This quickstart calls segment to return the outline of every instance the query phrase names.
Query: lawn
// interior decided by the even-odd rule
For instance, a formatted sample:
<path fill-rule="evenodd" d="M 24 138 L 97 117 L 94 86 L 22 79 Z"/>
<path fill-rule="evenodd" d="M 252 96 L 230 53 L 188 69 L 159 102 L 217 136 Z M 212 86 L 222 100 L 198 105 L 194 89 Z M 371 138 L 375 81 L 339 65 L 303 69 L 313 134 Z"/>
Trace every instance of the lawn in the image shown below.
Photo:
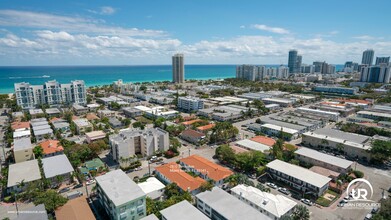
<path fill-rule="evenodd" d="M 318 198 L 316 201 L 316 203 L 324 207 L 329 207 L 334 201 L 338 199 L 340 195 L 337 193 L 333 191 L 329 190 L 327 190 L 323 196 Z"/>

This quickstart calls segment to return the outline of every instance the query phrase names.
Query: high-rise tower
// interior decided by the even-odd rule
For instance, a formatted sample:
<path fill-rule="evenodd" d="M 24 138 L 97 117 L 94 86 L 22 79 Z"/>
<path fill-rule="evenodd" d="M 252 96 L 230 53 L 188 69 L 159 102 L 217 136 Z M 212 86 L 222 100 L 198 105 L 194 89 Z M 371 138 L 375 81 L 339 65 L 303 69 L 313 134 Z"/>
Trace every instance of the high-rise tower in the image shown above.
<path fill-rule="evenodd" d="M 171 80 L 175 83 L 184 83 L 185 79 L 184 74 L 185 74 L 184 65 L 184 55 L 182 54 L 175 54 L 172 58 L 172 68 L 173 80 Z"/>

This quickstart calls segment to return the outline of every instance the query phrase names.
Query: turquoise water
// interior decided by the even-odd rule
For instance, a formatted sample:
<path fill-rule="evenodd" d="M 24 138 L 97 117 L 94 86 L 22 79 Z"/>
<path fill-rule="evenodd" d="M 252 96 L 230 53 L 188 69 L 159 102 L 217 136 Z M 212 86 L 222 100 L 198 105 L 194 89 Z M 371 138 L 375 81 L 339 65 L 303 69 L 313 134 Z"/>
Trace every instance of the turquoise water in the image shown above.
<path fill-rule="evenodd" d="M 49 80 L 56 80 L 61 83 L 67 83 L 73 80 L 84 80 L 87 86 L 110 84 L 114 81 L 121 79 L 125 82 L 147 82 L 172 80 L 172 72 L 171 65 L 155 65 L 153 66 L 45 66 L 23 67 L 0 67 L 0 93 L 10 93 L 14 92 L 14 83 L 23 82 L 28 82 L 31 84 L 42 84 Z M 185 65 L 185 79 L 206 79 L 229 78 L 235 77 L 236 65 Z M 275 65 L 267 65 L 270 66 L 277 66 Z"/>

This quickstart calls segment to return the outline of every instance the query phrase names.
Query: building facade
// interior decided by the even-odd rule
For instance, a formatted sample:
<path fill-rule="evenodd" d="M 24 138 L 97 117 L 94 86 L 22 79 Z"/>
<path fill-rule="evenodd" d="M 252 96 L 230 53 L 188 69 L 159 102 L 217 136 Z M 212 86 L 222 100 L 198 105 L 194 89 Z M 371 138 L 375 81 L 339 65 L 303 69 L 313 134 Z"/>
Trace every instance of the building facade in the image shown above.
<path fill-rule="evenodd" d="M 109 136 L 109 143 L 114 160 L 118 162 L 122 158 L 128 158 L 137 154 L 140 154 L 144 156 L 149 156 L 158 150 L 162 152 L 168 150 L 169 146 L 169 133 L 159 128 L 152 129 L 140 130 L 131 130 L 129 129 L 120 131 L 120 133 Z"/>
<path fill-rule="evenodd" d="M 390 61 L 390 57 L 376 57 L 376 60 L 375 65 L 386 64 L 388 65 Z"/>
<path fill-rule="evenodd" d="M 179 97 L 178 100 L 177 107 L 180 109 L 184 110 L 188 112 L 194 111 L 198 111 L 199 109 L 203 109 L 204 107 L 204 101 L 198 98 L 194 97 Z"/>
<path fill-rule="evenodd" d="M 383 63 L 375 66 L 366 66 L 361 68 L 361 72 L 360 81 L 363 82 L 382 83 L 388 83 L 390 82 L 391 72 L 391 66 L 388 65 Z"/>
<path fill-rule="evenodd" d="M 146 216 L 146 195 L 138 185 L 134 182 L 121 170 L 114 170 L 96 178 L 96 185 L 97 199 L 105 210 L 109 216 L 113 220 L 137 220 L 141 219 Z"/>
<path fill-rule="evenodd" d="M 86 105 L 86 91 L 85 84 L 83 80 L 78 80 L 72 81 L 68 84 L 61 84 L 54 80 L 46 82 L 42 85 L 32 85 L 29 83 L 23 82 L 14 84 L 16 98 L 18 106 L 22 107 L 24 109 L 30 109 L 42 104 L 47 104 L 51 106 L 59 106 L 65 104 L 72 104 L 74 103 L 82 105 Z"/>
<path fill-rule="evenodd" d="M 367 65 L 371 66 L 373 62 L 374 54 L 374 50 L 370 49 L 368 49 L 363 52 L 362 60 L 361 64 Z"/>
<path fill-rule="evenodd" d="M 297 73 L 298 55 L 298 51 L 296 50 L 290 50 L 288 56 L 288 63 L 289 73 Z"/>
<path fill-rule="evenodd" d="M 173 82 L 176 83 L 184 83 L 185 79 L 184 74 L 185 74 L 184 63 L 184 55 L 182 54 L 175 54 L 172 58 L 172 66 Z"/>

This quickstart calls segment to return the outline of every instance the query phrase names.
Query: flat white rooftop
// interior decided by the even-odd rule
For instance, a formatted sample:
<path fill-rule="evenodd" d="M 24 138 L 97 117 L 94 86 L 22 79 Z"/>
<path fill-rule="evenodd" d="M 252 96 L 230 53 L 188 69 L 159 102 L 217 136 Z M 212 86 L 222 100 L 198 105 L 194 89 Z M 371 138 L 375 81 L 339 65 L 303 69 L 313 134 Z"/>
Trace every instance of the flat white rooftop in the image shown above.
<path fill-rule="evenodd" d="M 41 179 L 40 168 L 39 170 L 38 162 L 35 158 L 34 160 L 25 161 L 20 163 L 12 164 L 9 166 L 8 179 L 7 187 L 12 187 L 17 185 L 23 181 L 26 183 L 40 179 Z"/>
<path fill-rule="evenodd" d="M 227 192 L 217 187 L 213 187 L 211 191 L 207 191 L 197 194 L 196 197 L 212 208 L 214 210 L 227 219 L 234 220 L 267 220 L 271 218 L 253 208 L 249 205 L 246 204 Z"/>
<path fill-rule="evenodd" d="M 352 165 L 354 163 L 351 161 L 343 159 L 333 156 L 319 152 L 315 150 L 308 148 L 302 147 L 296 151 L 295 150 L 295 154 L 301 155 L 306 157 L 314 159 L 318 161 L 320 161 L 327 164 L 331 164 L 335 166 L 337 166 L 341 168 L 346 169 Z"/>
<path fill-rule="evenodd" d="M 109 199 L 113 202 L 115 206 L 119 206 L 123 204 L 145 196 L 146 195 L 139 186 L 128 177 L 122 170 L 116 170 L 108 172 L 104 175 L 95 178 L 97 182 Z"/>
<path fill-rule="evenodd" d="M 232 194 L 241 195 L 241 197 L 255 204 L 262 209 L 270 213 L 279 218 L 294 208 L 297 204 L 296 202 L 284 196 L 280 195 L 274 195 L 270 193 L 264 192 L 256 188 L 251 186 L 242 185 L 238 185 L 231 189 Z"/>
<path fill-rule="evenodd" d="M 327 184 L 331 181 L 331 178 L 329 178 L 311 171 L 302 167 L 295 165 L 276 159 L 275 161 L 269 162 L 266 166 L 269 168 L 273 169 L 290 176 L 312 185 L 320 188 Z"/>
<path fill-rule="evenodd" d="M 278 125 L 268 124 L 265 124 L 261 125 L 261 127 L 270 129 L 275 130 L 281 131 L 281 130 L 286 133 L 293 134 L 299 133 L 298 132 L 298 130 L 288 128 L 279 126 Z"/>
<path fill-rule="evenodd" d="M 165 185 L 159 181 L 159 180 L 154 177 L 150 177 L 144 182 L 138 184 L 138 185 L 142 190 L 145 194 L 146 194 L 166 188 L 165 187 Z"/>
<path fill-rule="evenodd" d="M 209 218 L 200 211 L 194 206 L 190 204 L 187 200 L 185 200 L 178 203 L 160 211 L 165 220 L 209 220 Z"/>
<path fill-rule="evenodd" d="M 52 156 L 52 157 L 43 158 L 42 161 L 43 168 L 44 172 L 46 178 L 49 178 L 73 172 L 74 170 L 70 162 L 65 154 L 61 154 L 61 155 Z"/>
<path fill-rule="evenodd" d="M 300 111 L 310 112 L 314 113 L 325 114 L 338 116 L 340 115 L 339 113 L 326 111 L 315 109 L 300 107 L 298 108 L 296 108 Z"/>
<path fill-rule="evenodd" d="M 238 145 L 249 149 L 263 152 L 271 150 L 270 149 L 270 147 L 266 145 L 247 139 L 245 139 L 243 140 L 237 141 L 236 144 Z"/>

